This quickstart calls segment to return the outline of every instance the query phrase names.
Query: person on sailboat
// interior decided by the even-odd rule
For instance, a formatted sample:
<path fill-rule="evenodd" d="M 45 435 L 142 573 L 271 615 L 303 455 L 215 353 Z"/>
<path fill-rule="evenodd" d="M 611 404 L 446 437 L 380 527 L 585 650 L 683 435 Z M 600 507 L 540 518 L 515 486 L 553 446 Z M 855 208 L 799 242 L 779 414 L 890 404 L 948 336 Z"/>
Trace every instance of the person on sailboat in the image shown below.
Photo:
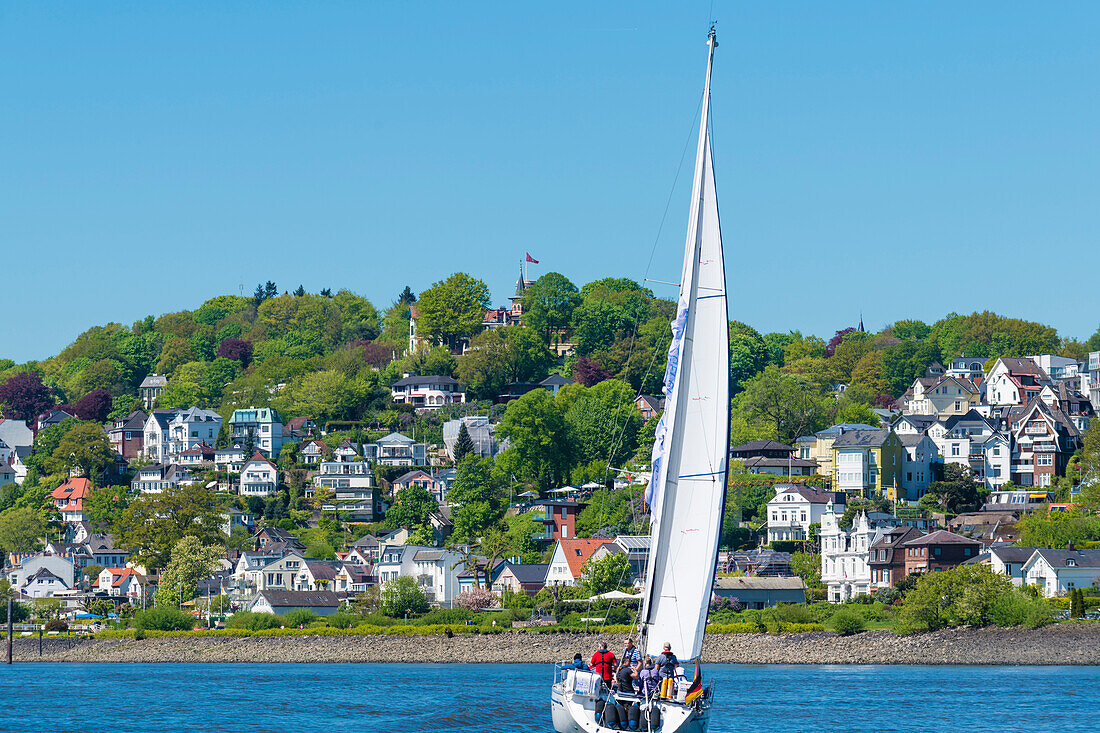
<path fill-rule="evenodd" d="M 571 667 L 577 670 L 581 670 L 588 671 L 590 666 L 584 663 L 582 655 L 580 653 L 576 653 Z"/>
<path fill-rule="evenodd" d="M 660 672 L 656 666 L 652 657 L 646 655 L 642 668 L 638 674 L 638 680 L 639 692 L 649 698 L 655 697 L 660 687 Z"/>
<path fill-rule="evenodd" d="M 671 650 L 671 644 L 667 642 L 663 646 L 663 650 L 656 660 L 656 664 L 659 670 L 661 679 L 661 698 L 666 699 L 671 697 L 674 690 L 674 680 L 679 663 L 677 657 Z"/>
<path fill-rule="evenodd" d="M 620 658 L 620 664 L 630 667 L 635 677 L 641 669 L 642 665 L 642 655 L 640 650 L 635 646 L 632 637 L 627 637 L 624 641 L 624 649 Z"/>
<path fill-rule="evenodd" d="M 590 670 L 599 674 L 607 685 L 610 687 L 614 678 L 614 673 L 616 666 L 616 662 L 615 655 L 608 650 L 607 642 L 601 642 L 599 650 L 594 653 L 590 663 Z"/>

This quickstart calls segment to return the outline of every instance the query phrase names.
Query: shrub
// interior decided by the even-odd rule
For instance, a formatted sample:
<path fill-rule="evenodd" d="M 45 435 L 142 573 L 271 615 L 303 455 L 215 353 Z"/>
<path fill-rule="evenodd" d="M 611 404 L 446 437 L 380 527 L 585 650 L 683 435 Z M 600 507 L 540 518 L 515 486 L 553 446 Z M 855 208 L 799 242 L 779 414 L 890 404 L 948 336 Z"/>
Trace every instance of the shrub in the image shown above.
<path fill-rule="evenodd" d="M 246 629 L 252 631 L 258 631 L 276 628 L 282 625 L 282 621 L 277 615 L 267 613 L 239 612 L 230 617 L 225 626 L 230 629 Z"/>
<path fill-rule="evenodd" d="M 866 622 L 862 616 L 850 609 L 842 608 L 832 615 L 829 620 L 829 625 L 839 636 L 846 636 L 855 634 L 864 631 L 866 627 Z"/>
<path fill-rule="evenodd" d="M 457 625 L 463 624 L 467 621 L 475 618 L 475 614 L 463 608 L 453 608 L 451 609 L 434 609 L 416 621 L 418 625 L 452 624 Z"/>
<path fill-rule="evenodd" d="M 137 629 L 146 630 L 166 631 L 191 630 L 194 625 L 194 619 L 188 614 L 176 608 L 161 606 L 139 612 L 134 616 L 133 624 Z"/>
<path fill-rule="evenodd" d="M 356 615 L 341 611 L 327 617 L 325 620 L 330 627 L 344 629 L 350 628 L 357 619 Z"/>
<path fill-rule="evenodd" d="M 428 603 L 424 593 L 413 578 L 406 576 L 399 576 L 386 581 L 382 588 L 380 600 L 382 613 L 395 618 L 403 617 L 407 611 L 412 614 L 420 614 L 428 611 Z"/>
<path fill-rule="evenodd" d="M 808 607 L 802 604 L 787 604 L 778 604 L 772 611 L 773 618 L 777 621 L 783 623 L 812 623 L 814 619 Z"/>
<path fill-rule="evenodd" d="M 141 640 L 146 638 L 146 635 L 144 629 L 138 628 L 133 631 L 133 638 L 136 640 Z"/>
<path fill-rule="evenodd" d="M 47 632 L 55 631 L 60 632 L 68 631 L 69 626 L 67 622 L 61 620 L 53 619 L 54 620 L 47 621 L 43 628 Z"/>
<path fill-rule="evenodd" d="M 317 614 L 305 609 L 297 609 L 282 616 L 284 626 L 291 627 L 304 627 L 308 626 L 320 618 Z"/>
<path fill-rule="evenodd" d="M 990 613 L 990 621 L 999 626 L 1005 627 L 1023 625 L 1033 629 L 1050 623 L 1052 619 L 1051 607 L 1046 600 L 1031 597 L 1028 593 L 1015 588 L 1013 592 L 1005 594 L 994 603 Z"/>

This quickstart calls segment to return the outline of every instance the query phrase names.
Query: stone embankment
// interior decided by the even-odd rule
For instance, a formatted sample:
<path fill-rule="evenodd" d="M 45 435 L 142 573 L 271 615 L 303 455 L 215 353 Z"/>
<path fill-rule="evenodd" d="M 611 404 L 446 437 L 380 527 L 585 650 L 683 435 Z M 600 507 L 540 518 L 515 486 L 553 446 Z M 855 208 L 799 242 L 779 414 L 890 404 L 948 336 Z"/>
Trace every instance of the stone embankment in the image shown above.
<path fill-rule="evenodd" d="M 40 657 L 37 637 L 15 640 L 14 659 L 19 662 L 261 663 L 404 662 L 439 663 L 548 663 L 572 657 L 577 651 L 589 656 L 600 637 L 593 635 L 553 634 L 528 634 L 515 632 L 489 636 L 421 637 L 377 636 L 211 637 L 170 637 L 143 639 L 45 640 Z M 1008 629 L 950 630 L 899 637 L 888 631 L 873 631 L 840 638 L 829 632 L 772 635 L 760 634 L 712 635 L 707 638 L 703 659 L 712 663 L 761 664 L 1070 665 L 1100 665 L 1100 624 L 1056 624 L 1039 630 Z M 620 638 L 609 637 L 612 646 L 618 646 Z"/>

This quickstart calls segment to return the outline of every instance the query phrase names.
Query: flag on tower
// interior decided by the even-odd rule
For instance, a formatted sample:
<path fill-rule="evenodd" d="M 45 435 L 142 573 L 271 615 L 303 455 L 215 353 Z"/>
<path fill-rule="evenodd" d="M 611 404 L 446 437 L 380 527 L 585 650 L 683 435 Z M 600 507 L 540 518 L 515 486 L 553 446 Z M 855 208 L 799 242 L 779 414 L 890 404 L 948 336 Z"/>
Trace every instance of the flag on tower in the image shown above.
<path fill-rule="evenodd" d="M 526 255 L 526 262 L 537 264 L 539 264 L 539 260 L 537 260 L 530 255 L 530 253 L 525 253 Z"/>

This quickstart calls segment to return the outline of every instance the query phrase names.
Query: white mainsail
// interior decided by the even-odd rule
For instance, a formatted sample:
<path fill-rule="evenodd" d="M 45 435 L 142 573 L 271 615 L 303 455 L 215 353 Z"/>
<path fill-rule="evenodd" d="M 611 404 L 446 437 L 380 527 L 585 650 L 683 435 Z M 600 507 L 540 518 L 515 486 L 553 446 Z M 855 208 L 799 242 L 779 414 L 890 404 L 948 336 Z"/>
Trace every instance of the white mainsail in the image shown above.
<path fill-rule="evenodd" d="M 653 475 L 646 498 L 651 507 L 651 545 L 642 623 L 646 654 L 658 655 L 667 641 L 681 660 L 697 659 L 701 649 L 713 581 L 727 475 L 729 428 L 729 347 L 725 273 L 709 132 L 710 78 L 716 41 L 713 30 L 708 41 L 709 52 L 679 302 L 665 376 L 666 407 L 659 425 L 653 451 Z"/>

